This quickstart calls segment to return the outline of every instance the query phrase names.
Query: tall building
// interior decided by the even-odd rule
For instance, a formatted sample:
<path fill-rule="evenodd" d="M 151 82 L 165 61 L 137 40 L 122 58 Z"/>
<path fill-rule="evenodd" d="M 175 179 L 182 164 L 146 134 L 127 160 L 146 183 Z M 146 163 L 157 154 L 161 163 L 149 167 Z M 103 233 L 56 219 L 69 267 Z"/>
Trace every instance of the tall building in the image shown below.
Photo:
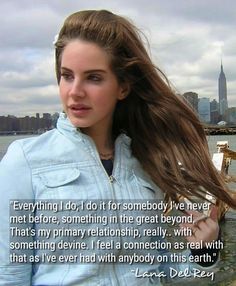
<path fill-rule="evenodd" d="M 188 103 L 197 114 L 198 112 L 198 94 L 194 92 L 187 92 L 183 94 L 183 96 L 186 100 Z"/>
<path fill-rule="evenodd" d="M 206 97 L 202 98 L 199 98 L 198 105 L 198 113 L 201 121 L 206 123 L 210 123 L 210 103 L 209 98 L 205 98 Z"/>
<path fill-rule="evenodd" d="M 218 82 L 218 86 L 219 100 L 219 113 L 221 117 L 221 120 L 226 120 L 226 115 L 228 107 L 227 96 L 227 87 L 225 74 L 223 70 L 223 66 L 221 61 L 221 69 Z"/>
<path fill-rule="evenodd" d="M 220 121 L 219 118 L 219 105 L 218 103 L 215 99 L 211 101 L 210 104 L 210 112 L 211 122 L 212 124 L 216 124 Z"/>
<path fill-rule="evenodd" d="M 236 124 L 236 107 L 230 107 L 232 108 L 228 108 L 227 116 L 228 120 L 228 122 L 232 124 Z"/>

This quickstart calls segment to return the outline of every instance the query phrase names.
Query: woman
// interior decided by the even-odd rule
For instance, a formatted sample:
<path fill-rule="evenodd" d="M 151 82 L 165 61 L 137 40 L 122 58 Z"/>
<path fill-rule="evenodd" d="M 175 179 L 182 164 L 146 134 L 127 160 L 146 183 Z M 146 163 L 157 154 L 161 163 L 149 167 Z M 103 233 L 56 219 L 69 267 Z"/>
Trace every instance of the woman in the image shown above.
<path fill-rule="evenodd" d="M 154 66 L 145 49 L 137 29 L 127 20 L 110 12 L 103 11 L 83 11 L 73 14 L 66 19 L 55 44 L 56 72 L 64 112 L 60 116 L 56 129 L 46 133 L 36 138 L 17 141 L 12 144 L 2 162 L 0 171 L 2 200 L 0 209 L 3 225 L 0 238 L 3 251 L 1 251 L 0 285 L 148 285 L 152 280 L 148 277 L 138 278 L 138 272 L 133 265 L 118 264 L 70 264 L 58 265 L 52 263 L 48 265 L 32 263 L 11 265 L 7 264 L 9 243 L 9 219 L 6 215 L 10 200 L 20 199 L 37 200 L 65 199 L 87 201 L 93 199 L 102 200 L 147 200 L 156 199 L 177 200 L 179 196 L 205 198 L 208 191 L 215 198 L 223 201 L 232 207 L 236 208 L 236 202 L 231 199 L 225 190 L 224 182 L 212 165 L 207 148 L 207 143 L 200 123 L 194 114 L 170 88 L 163 74 Z M 195 222 L 183 225 L 191 228 L 192 234 L 186 238 L 191 242 L 203 242 L 203 246 L 208 242 L 217 240 L 219 233 L 219 227 L 214 215 L 207 217 L 198 212 L 192 212 Z M 141 265 L 148 274 L 153 268 L 164 272 L 171 265 L 165 264 L 159 266 Z M 195 265 L 178 263 L 175 268 L 179 271 L 185 269 L 189 274 Z"/>

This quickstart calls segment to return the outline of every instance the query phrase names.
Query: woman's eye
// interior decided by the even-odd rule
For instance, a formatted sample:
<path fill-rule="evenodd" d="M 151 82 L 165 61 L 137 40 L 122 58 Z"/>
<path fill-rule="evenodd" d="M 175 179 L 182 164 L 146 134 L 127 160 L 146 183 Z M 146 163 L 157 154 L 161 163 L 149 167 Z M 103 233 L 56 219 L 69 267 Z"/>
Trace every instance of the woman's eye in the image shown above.
<path fill-rule="evenodd" d="M 92 74 L 88 76 L 88 80 L 96 82 L 100 82 L 102 79 L 100 75 L 99 75 Z"/>
<path fill-rule="evenodd" d="M 66 81 L 71 80 L 73 79 L 73 75 L 65 73 L 63 73 L 62 72 L 61 77 L 65 79 Z"/>

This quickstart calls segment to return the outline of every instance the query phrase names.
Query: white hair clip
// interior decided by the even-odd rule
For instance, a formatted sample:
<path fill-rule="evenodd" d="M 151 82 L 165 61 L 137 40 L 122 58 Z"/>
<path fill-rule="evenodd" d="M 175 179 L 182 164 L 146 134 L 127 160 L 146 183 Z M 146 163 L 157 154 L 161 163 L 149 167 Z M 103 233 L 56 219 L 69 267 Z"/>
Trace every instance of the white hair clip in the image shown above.
<path fill-rule="evenodd" d="M 54 38 L 53 44 L 55 47 L 56 42 L 58 41 L 59 35 L 60 34 L 56 34 Z"/>

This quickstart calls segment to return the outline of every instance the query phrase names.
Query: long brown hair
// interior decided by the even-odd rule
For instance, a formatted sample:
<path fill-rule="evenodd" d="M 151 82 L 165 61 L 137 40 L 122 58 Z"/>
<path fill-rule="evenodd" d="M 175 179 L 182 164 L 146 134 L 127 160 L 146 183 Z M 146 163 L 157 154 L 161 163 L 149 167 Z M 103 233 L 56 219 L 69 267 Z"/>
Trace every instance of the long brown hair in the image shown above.
<path fill-rule="evenodd" d="M 55 45 L 56 67 L 57 80 L 60 81 L 60 73 L 61 55 L 67 43 L 75 38 L 95 43 L 107 51 L 111 58 L 111 67 L 120 83 L 125 82 L 129 84 L 130 92 L 126 99 L 118 102 L 114 113 L 113 132 L 114 138 L 124 131 L 131 139 L 131 149 L 133 154 L 139 161 L 144 169 L 150 176 L 154 183 L 160 187 L 168 197 L 176 200 L 178 195 L 186 197 L 196 196 L 203 198 L 208 191 L 217 199 L 236 209 L 236 203 L 226 191 L 226 186 L 223 179 L 218 173 L 212 164 L 204 131 L 197 117 L 178 95 L 172 90 L 165 76 L 152 62 L 145 48 L 140 31 L 129 20 L 105 10 L 89 10 L 75 13 L 69 16 L 65 21 Z"/>

